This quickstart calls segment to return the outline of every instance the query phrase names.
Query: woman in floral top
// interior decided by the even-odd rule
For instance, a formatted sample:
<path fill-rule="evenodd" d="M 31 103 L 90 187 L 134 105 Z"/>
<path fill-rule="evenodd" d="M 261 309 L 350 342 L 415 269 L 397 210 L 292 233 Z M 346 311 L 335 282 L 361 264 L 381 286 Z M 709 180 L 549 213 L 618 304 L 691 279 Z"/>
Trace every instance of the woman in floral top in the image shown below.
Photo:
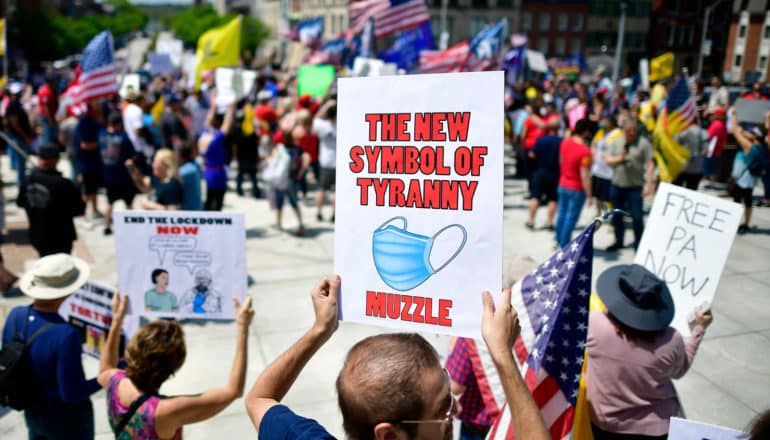
<path fill-rule="evenodd" d="M 127 366 L 125 370 L 114 368 L 118 360 L 119 337 L 126 310 L 127 297 L 115 293 L 112 302 L 113 318 L 107 340 L 101 355 L 99 383 L 107 389 L 108 415 L 111 428 L 115 431 L 133 403 L 143 396 L 147 397 L 119 432 L 115 432 L 117 440 L 176 440 L 182 438 L 182 426 L 211 418 L 226 408 L 230 403 L 243 394 L 247 359 L 247 344 L 248 330 L 254 314 L 249 296 L 241 306 L 236 302 L 237 343 L 235 357 L 228 382 L 224 387 L 211 389 L 198 395 L 188 396 L 161 397 L 158 393 L 162 384 L 183 365 L 186 355 L 186 351 L 182 327 L 175 321 L 161 320 L 150 322 L 139 329 L 126 348 Z"/>

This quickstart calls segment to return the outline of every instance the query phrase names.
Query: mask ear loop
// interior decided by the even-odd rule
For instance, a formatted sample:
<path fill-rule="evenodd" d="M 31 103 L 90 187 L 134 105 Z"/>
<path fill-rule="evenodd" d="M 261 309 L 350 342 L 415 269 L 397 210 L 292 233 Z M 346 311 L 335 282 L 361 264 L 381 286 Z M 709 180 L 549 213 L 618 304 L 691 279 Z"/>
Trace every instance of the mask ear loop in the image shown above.
<path fill-rule="evenodd" d="M 445 227 L 436 232 L 432 238 L 432 241 L 435 241 L 435 238 L 443 232 L 450 228 L 458 228 L 462 232 L 463 236 L 462 243 L 458 247 L 456 251 L 440 266 L 434 270 L 434 273 L 438 272 L 448 265 L 451 261 L 457 257 L 464 247 L 466 243 L 467 239 L 467 234 L 466 229 L 461 225 L 457 224 L 453 224 Z"/>
<path fill-rule="evenodd" d="M 399 220 L 400 219 L 403 223 L 403 228 L 401 229 L 406 230 L 407 228 L 407 221 L 405 217 L 401 216 L 396 216 L 386 221 L 376 229 L 377 231 L 381 230 L 386 226 L 395 220 Z"/>

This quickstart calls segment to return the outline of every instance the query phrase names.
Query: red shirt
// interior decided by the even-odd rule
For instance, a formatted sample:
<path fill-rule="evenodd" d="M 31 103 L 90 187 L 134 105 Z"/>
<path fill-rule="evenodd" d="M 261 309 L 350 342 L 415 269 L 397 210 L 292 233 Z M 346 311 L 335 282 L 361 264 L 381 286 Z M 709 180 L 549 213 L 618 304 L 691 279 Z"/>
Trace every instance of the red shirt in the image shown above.
<path fill-rule="evenodd" d="M 38 90 L 37 97 L 38 95 L 38 111 L 41 116 L 49 116 L 53 117 L 56 113 L 58 108 L 58 101 L 56 96 L 48 85 L 49 84 L 43 84 Z"/>
<path fill-rule="evenodd" d="M 534 117 L 540 118 L 544 124 L 547 124 L 553 120 L 553 118 L 558 118 L 557 114 L 552 113 L 543 117 L 531 115 L 525 120 L 524 125 L 526 129 L 526 135 L 524 139 L 524 146 L 526 150 L 530 150 L 538 139 L 542 136 L 546 134 L 546 130 L 539 128 L 534 122 Z"/>
<path fill-rule="evenodd" d="M 708 134 L 709 140 L 714 137 L 717 138 L 715 147 L 712 156 L 715 157 L 720 157 L 722 154 L 725 145 L 727 141 L 727 137 L 728 135 L 725 120 L 714 119 L 711 123 L 708 128 Z"/>
<path fill-rule="evenodd" d="M 571 190 L 580 191 L 584 190 L 580 174 L 580 168 L 588 169 L 591 165 L 591 153 L 589 147 L 570 138 L 565 138 L 560 145 L 560 173 L 559 186 Z"/>
<path fill-rule="evenodd" d="M 304 152 L 308 153 L 311 159 L 311 162 L 315 162 L 318 161 L 319 145 L 319 138 L 308 131 L 303 137 L 297 140 L 297 144 Z"/>

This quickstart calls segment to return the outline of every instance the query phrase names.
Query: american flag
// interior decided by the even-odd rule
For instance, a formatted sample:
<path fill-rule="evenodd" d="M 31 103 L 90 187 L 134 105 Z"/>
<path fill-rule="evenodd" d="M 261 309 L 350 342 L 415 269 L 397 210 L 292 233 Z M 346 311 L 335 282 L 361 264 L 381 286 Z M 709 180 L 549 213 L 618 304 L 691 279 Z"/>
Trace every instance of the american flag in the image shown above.
<path fill-rule="evenodd" d="M 516 341 L 514 352 L 523 376 L 554 440 L 568 438 L 572 431 L 572 425 L 579 389 L 588 325 L 589 302 L 592 274 L 593 240 L 596 224 L 592 223 L 571 242 L 514 285 L 512 295 L 512 302 L 518 312 L 521 328 L 521 335 Z M 509 412 L 505 406 L 505 398 L 500 381 L 489 355 L 481 344 L 476 344 L 477 355 L 472 357 L 477 380 L 488 411 L 496 412 L 500 415 L 489 434 L 488 439 L 514 439 L 514 431 Z"/>
<path fill-rule="evenodd" d="M 90 100 L 112 96 L 119 91 L 116 76 L 116 68 L 113 55 L 113 45 L 112 36 L 109 31 L 104 31 L 92 39 L 86 47 L 83 53 L 80 65 L 80 71 L 73 82 L 68 88 L 68 95 L 72 100 L 72 106 L 81 107 Z"/>
<path fill-rule="evenodd" d="M 350 27 L 354 33 L 360 32 L 369 19 L 374 19 L 375 37 L 380 38 L 415 27 L 429 19 L 428 11 L 424 0 L 362 0 L 351 2 L 349 6 L 350 20 Z"/>
<path fill-rule="evenodd" d="M 680 132 L 696 122 L 696 103 L 690 92 L 685 76 L 681 75 L 669 92 L 666 103 L 666 107 L 668 114 L 669 133 L 673 135 Z"/>
<path fill-rule="evenodd" d="M 461 72 L 466 65 L 470 54 L 468 41 L 464 41 L 443 51 L 420 51 L 419 67 L 412 73 L 436 73 Z"/>

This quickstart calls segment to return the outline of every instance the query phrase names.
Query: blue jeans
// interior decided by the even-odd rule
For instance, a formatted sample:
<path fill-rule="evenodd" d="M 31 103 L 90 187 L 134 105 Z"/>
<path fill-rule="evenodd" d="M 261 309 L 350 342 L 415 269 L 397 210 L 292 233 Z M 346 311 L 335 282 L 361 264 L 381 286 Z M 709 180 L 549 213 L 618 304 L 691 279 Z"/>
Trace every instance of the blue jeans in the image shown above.
<path fill-rule="evenodd" d="M 26 176 L 26 158 L 21 155 L 16 149 L 9 145 L 7 147 L 7 153 L 9 157 L 11 168 L 17 171 L 17 176 L 16 183 L 18 188 L 20 188 Z M 9 138 L 17 144 L 18 146 L 26 151 L 29 151 L 29 147 L 23 143 L 20 139 L 7 133 Z"/>
<path fill-rule="evenodd" d="M 556 240 L 561 248 L 565 247 L 570 242 L 572 232 L 576 225 L 586 199 L 586 194 L 582 191 L 572 190 L 559 186 L 558 191 L 558 206 L 556 228 Z"/>
<path fill-rule="evenodd" d="M 82 402 L 70 404 L 58 403 L 45 403 L 23 411 L 28 431 L 28 440 L 92 440 L 94 436 L 94 420 L 93 409 L 90 399 Z"/>
<path fill-rule="evenodd" d="M 634 249 L 638 248 L 644 228 L 643 217 L 642 187 L 633 187 L 623 188 L 613 185 L 611 189 L 611 201 L 614 208 L 625 210 L 631 214 L 632 218 L 634 234 Z M 625 220 L 623 216 L 619 215 L 615 215 L 612 219 L 616 243 L 621 246 L 624 244 Z"/>
<path fill-rule="evenodd" d="M 720 157 L 711 156 L 713 157 L 703 157 L 703 171 L 704 177 L 709 177 L 717 175 L 717 169 Z"/>

